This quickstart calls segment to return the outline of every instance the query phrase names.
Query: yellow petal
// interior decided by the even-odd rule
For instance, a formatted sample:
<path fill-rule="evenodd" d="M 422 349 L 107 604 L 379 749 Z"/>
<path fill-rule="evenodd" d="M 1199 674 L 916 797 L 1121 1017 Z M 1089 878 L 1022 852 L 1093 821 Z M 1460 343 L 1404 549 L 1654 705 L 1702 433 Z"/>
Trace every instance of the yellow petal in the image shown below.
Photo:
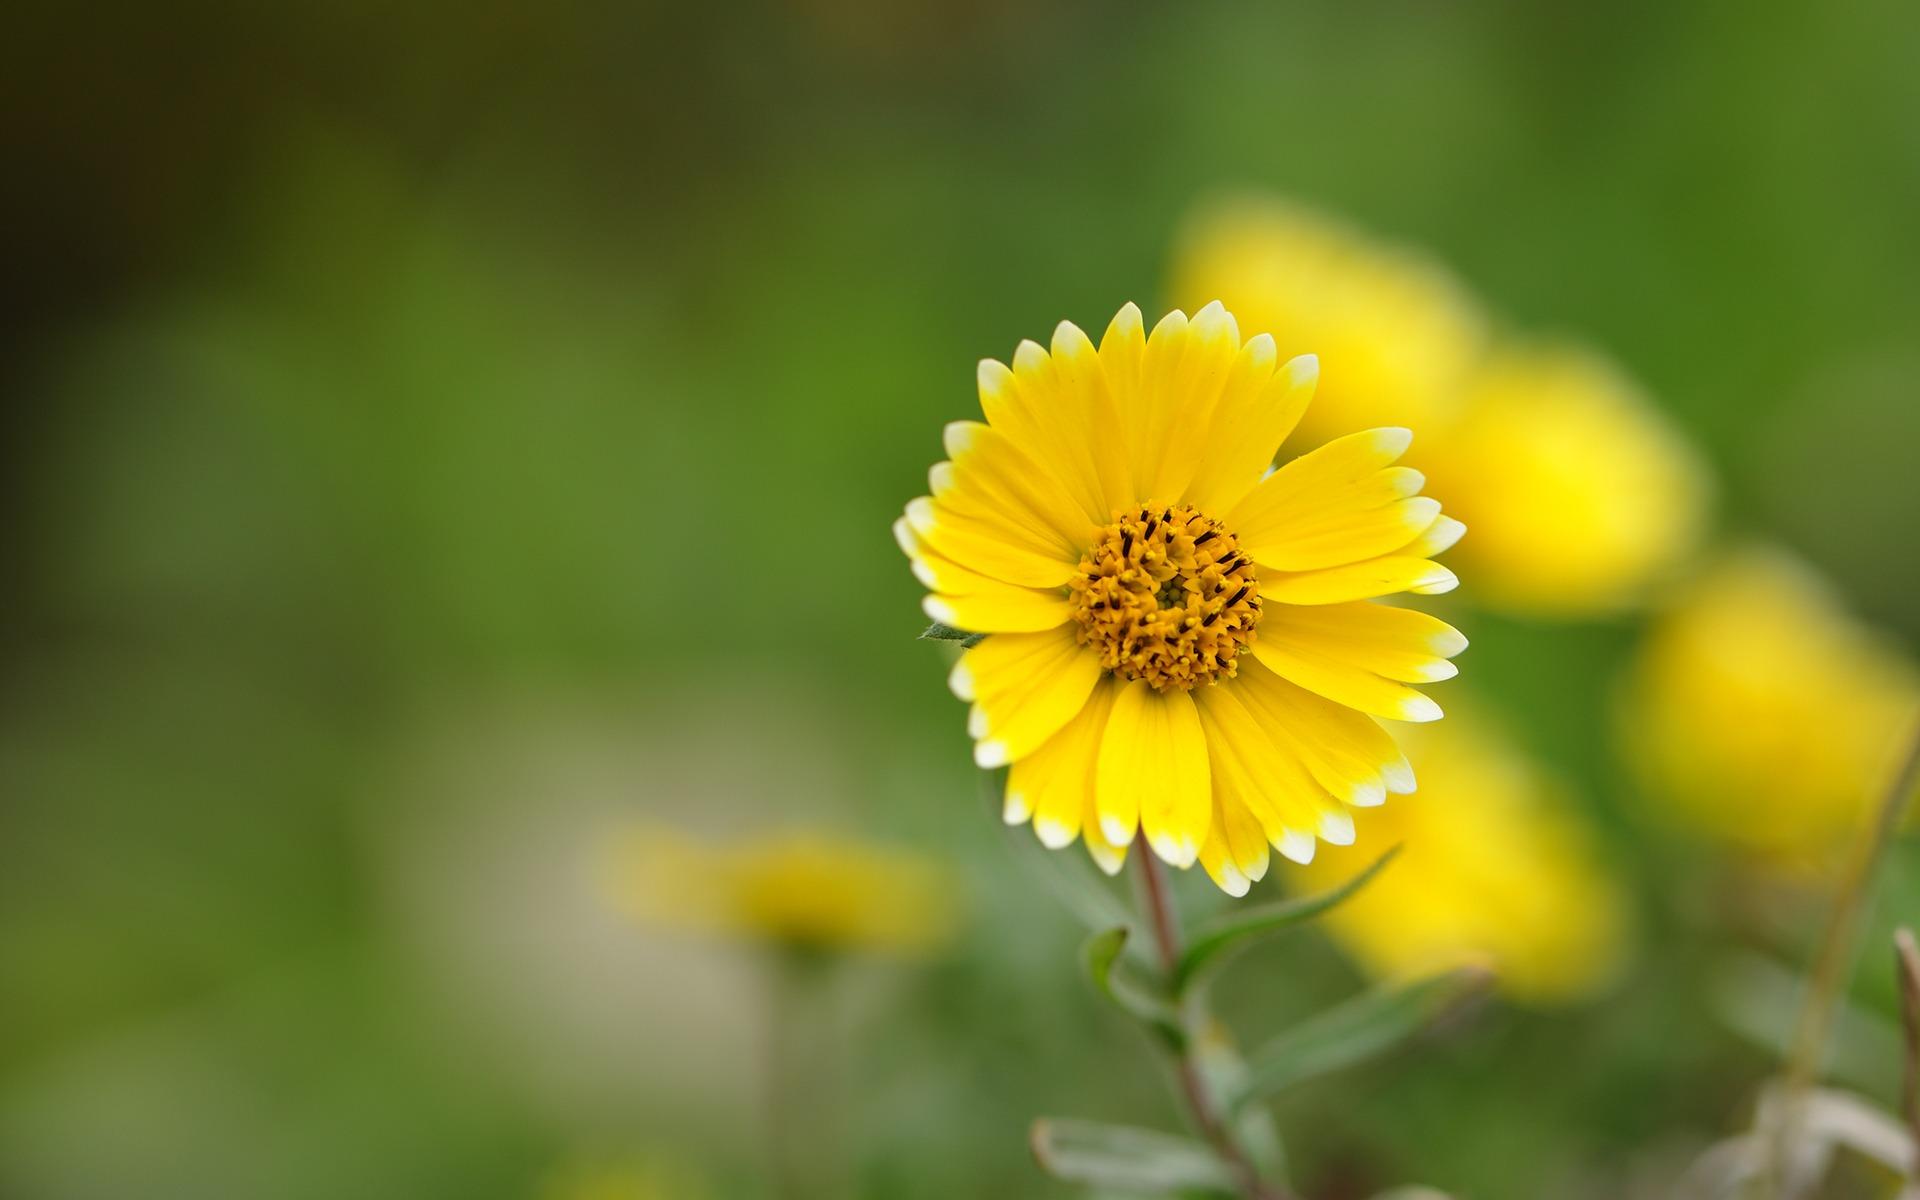
<path fill-rule="evenodd" d="M 1309 404 L 1318 378 L 1318 359 L 1309 354 L 1290 359 L 1277 373 L 1271 369 L 1275 353 L 1272 336 L 1264 333 L 1248 340 L 1217 406 L 1208 443 L 1187 494 L 1188 501 L 1205 511 L 1228 513 L 1255 487 Z"/>
<path fill-rule="evenodd" d="M 1063 593 L 1005 586 L 996 589 L 969 594 L 949 595 L 932 594 L 923 598 L 922 609 L 932 620 L 957 629 L 979 633 L 1015 633 L 1048 630 L 1072 620 L 1069 599 Z"/>
<path fill-rule="evenodd" d="M 1099 748 L 1118 685 L 1110 679 L 1099 682 L 1080 711 L 1040 747 L 1013 764 L 1008 777 L 1006 795 L 1010 811 L 1014 807 L 1031 814 L 1036 835 L 1049 848 L 1062 848 L 1080 834 L 1082 822 L 1092 805 Z"/>
<path fill-rule="evenodd" d="M 1349 806 L 1370 807 L 1383 803 L 1389 793 L 1404 794 L 1414 791 L 1413 771 L 1391 736 L 1368 715 L 1314 694 L 1274 674 L 1257 659 L 1243 664 L 1235 682 L 1238 692 L 1282 745 L 1290 749 L 1323 788 Z"/>
<path fill-rule="evenodd" d="M 1199 703 L 1215 773 L 1216 785 L 1230 804 L 1236 802 L 1258 821 L 1270 842 L 1292 858 L 1299 855 L 1299 837 L 1310 840 L 1324 813 L 1338 808 L 1332 799 L 1291 752 L 1281 746 L 1246 702 L 1249 698 L 1238 679 L 1198 691 Z"/>
<path fill-rule="evenodd" d="M 1377 430 L 1349 436 L 1290 462 L 1264 480 L 1236 506 L 1228 521 L 1258 563 L 1287 572 L 1320 569 L 1380 556 L 1404 546 L 1434 523 L 1440 512 L 1439 502 L 1417 495 L 1425 481 L 1420 471 L 1386 465 L 1403 450 L 1408 441 L 1405 430 Z"/>
<path fill-rule="evenodd" d="M 1035 750 L 1079 712 L 1101 674 L 1096 657 L 1079 645 L 1071 625 L 1044 632 L 996 634 L 965 652 L 950 678 L 955 693 L 973 700 L 969 726 L 976 741 L 975 758 L 980 767 L 991 768 L 1017 761 Z"/>
<path fill-rule="evenodd" d="M 1127 684 L 1116 698 L 1102 742 L 1097 767 L 1097 804 L 1101 827 L 1108 841 L 1116 844 L 1130 837 L 1136 821 L 1155 853 L 1165 861 L 1181 868 L 1192 866 L 1206 837 L 1211 815 L 1211 787 L 1207 745 L 1192 698 L 1185 692 L 1157 693 L 1143 681 Z"/>
<path fill-rule="evenodd" d="M 1086 334 L 1070 322 L 1062 321 L 1053 333 L 1051 358 L 1060 387 L 1057 459 L 1075 464 L 1081 497 L 1091 519 L 1099 525 L 1110 520 L 1114 512 L 1134 502 L 1125 440 L 1101 358 Z"/>
<path fill-rule="evenodd" d="M 1132 302 L 1119 309 L 1104 334 L 1098 349 L 1098 357 L 1103 369 L 1126 464 L 1126 498 L 1121 505 L 1147 499 L 1138 494 L 1138 484 L 1149 476 L 1136 470 L 1135 462 L 1136 450 L 1147 439 L 1148 400 L 1144 392 L 1143 369 L 1146 341 L 1141 311 Z"/>
<path fill-rule="evenodd" d="M 1418 594 L 1439 594 L 1458 586 L 1458 579 L 1450 569 L 1423 558 L 1390 555 L 1342 566 L 1297 573 L 1263 573 L 1260 579 L 1262 599 L 1276 603 L 1298 605 L 1321 605 L 1368 599 L 1408 591 Z"/>
<path fill-rule="evenodd" d="M 1458 670 L 1447 660 L 1462 651 L 1468 643 L 1457 629 L 1427 614 L 1366 601 L 1314 606 L 1275 605 L 1259 628 L 1259 639 L 1284 648 L 1322 655 L 1400 682 L 1423 683 L 1452 678 Z"/>
<path fill-rule="evenodd" d="M 1246 895 L 1252 883 L 1264 877 L 1271 862 L 1264 831 L 1249 811 L 1240 803 L 1224 801 L 1221 790 L 1216 786 L 1212 821 L 1207 840 L 1200 850 L 1200 862 L 1218 887 L 1230 895 L 1240 897 Z"/>
<path fill-rule="evenodd" d="M 1148 342 L 1143 367 L 1148 416 L 1145 441 L 1132 447 L 1137 479 L 1142 483 L 1140 499 L 1170 501 L 1183 495 L 1198 468 L 1209 441 L 1214 409 L 1231 376 L 1241 348 L 1238 329 L 1231 315 L 1216 301 L 1203 308 L 1190 322 L 1176 309 L 1158 324 Z"/>
<path fill-rule="evenodd" d="M 1077 559 L 1071 562 L 1038 548 L 999 525 L 992 525 L 961 515 L 939 505 L 930 497 L 919 497 L 906 506 L 906 519 L 913 533 L 937 553 L 975 573 L 1022 586 L 1041 588 L 1064 587 L 1079 568 Z"/>
<path fill-rule="evenodd" d="M 1419 692 L 1379 676 L 1320 655 L 1259 641 L 1252 646 L 1258 662 L 1277 674 L 1323 697 L 1373 715 L 1399 720 L 1422 722 L 1437 720 L 1443 715 L 1438 705 Z"/>
<path fill-rule="evenodd" d="M 999 511 L 1008 512 L 1053 536 L 1065 553 L 1078 558 L 1097 525 L 1045 466 L 1018 448 L 1011 440 L 987 425 L 976 422 L 952 422 L 944 430 L 944 443 L 953 464 L 956 488 L 964 495 L 976 495 Z"/>

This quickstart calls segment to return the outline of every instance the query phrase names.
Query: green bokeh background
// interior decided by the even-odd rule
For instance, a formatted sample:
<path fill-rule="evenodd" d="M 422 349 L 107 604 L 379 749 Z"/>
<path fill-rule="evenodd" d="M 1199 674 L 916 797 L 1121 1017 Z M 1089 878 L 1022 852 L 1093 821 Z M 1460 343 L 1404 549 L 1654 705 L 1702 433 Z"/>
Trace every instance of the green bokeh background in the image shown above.
<path fill-rule="evenodd" d="M 807 1003 L 824 1070 L 802 1109 L 841 1195 L 1064 1196 L 1027 1159 L 1025 1125 L 1042 1112 L 1179 1127 L 1145 1041 L 1097 1003 L 1071 961 L 1080 931 L 990 820 L 889 523 L 937 456 L 940 424 L 974 413 L 973 364 L 1069 318 L 1096 332 L 1123 300 L 1159 304 L 1173 232 L 1190 205 L 1224 188 L 1270 187 L 1436 251 L 1516 327 L 1590 339 L 1641 378 L 1719 471 L 1723 532 L 1778 538 L 1830 573 L 1857 609 L 1911 645 L 1919 617 L 1920 437 L 1920 11 L 1899 0 L 1806 5 L 916 4 L 813 0 L 731 7 L 498 3 L 67 6 L 29 2 L 0 43 L 4 523 L 11 563 L 0 609 L 0 1195 L 24 1197 L 534 1197 L 566 1165 L 635 1156 L 688 1168 L 717 1196 L 760 1196 L 762 973 L 737 951 L 623 926 L 593 891 L 592 848 L 643 818 L 719 832 L 820 824 L 924 848 L 955 871 L 967 915 L 957 945 L 928 964 L 857 964 Z M 1484 1010 L 1459 1028 L 1276 1108 L 1305 1191 L 1330 1200 L 1413 1179 L 1485 1199 L 1652 1195 L 1706 1139 L 1734 1128 L 1771 1059 L 1721 1019 L 1727 964 L 1743 953 L 1802 962 L 1821 911 L 1818 894 L 1764 885 L 1646 823 L 1614 758 L 1607 708 L 1638 623 L 1535 625 L 1478 614 L 1460 597 L 1470 683 L 1583 798 L 1636 905 L 1638 956 L 1616 990 L 1571 1012 Z M 1253 954 L 1221 987 L 1222 1008 L 1252 1037 L 1361 985 L 1333 948 L 1309 933 Z M 1902 850 L 1879 919 L 1920 913 L 1920 865 Z M 1867 1039 L 1860 1085 L 1890 1101 L 1892 1066 Z M 1878 950 L 1859 1001 L 1892 1011 Z M 1190 905 L 1217 904 L 1201 879 L 1180 880 Z"/>

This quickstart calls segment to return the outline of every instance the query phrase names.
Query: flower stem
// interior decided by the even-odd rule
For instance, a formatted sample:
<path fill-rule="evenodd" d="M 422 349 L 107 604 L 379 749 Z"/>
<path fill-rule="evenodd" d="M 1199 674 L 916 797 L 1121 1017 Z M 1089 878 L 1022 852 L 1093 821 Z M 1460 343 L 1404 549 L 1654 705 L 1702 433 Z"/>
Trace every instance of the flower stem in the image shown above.
<path fill-rule="evenodd" d="M 1873 824 L 1860 842 L 1840 886 L 1824 930 L 1809 989 L 1798 1020 L 1785 1068 L 1780 1118 L 1774 1126 L 1770 1160 L 1771 1195 L 1788 1197 L 1797 1183 L 1789 1179 L 1792 1148 L 1798 1134 L 1806 1097 L 1819 1073 L 1837 1005 L 1853 973 L 1859 929 L 1867 911 L 1872 884 L 1920 778 L 1920 730 L 1916 732 L 1888 790 L 1882 798 Z"/>
<path fill-rule="evenodd" d="M 1195 1126 L 1225 1162 L 1245 1200 L 1292 1200 L 1286 1190 L 1262 1180 L 1252 1161 L 1211 1099 L 1197 1056 L 1198 1034 L 1204 1031 L 1207 1020 L 1202 1001 L 1197 996 L 1182 1007 L 1190 1032 L 1185 1045 L 1176 1055 L 1175 1069 L 1184 1103 Z M 1180 960 L 1181 942 L 1178 919 L 1163 869 L 1143 837 L 1138 837 L 1132 849 L 1140 895 L 1167 976 L 1171 979 Z"/>

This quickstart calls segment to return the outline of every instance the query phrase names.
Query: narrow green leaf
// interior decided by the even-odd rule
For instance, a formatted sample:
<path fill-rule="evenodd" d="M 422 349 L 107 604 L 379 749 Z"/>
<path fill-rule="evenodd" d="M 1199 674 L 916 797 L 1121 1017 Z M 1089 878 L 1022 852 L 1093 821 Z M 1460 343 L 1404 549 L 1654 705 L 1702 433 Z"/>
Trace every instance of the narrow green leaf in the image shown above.
<path fill-rule="evenodd" d="M 1326 911 L 1353 895 L 1385 867 L 1400 850 L 1395 845 L 1348 882 L 1324 893 L 1233 910 L 1198 928 L 1175 972 L 1175 992 L 1181 995 L 1224 960 L 1224 956 L 1247 945 L 1254 938 L 1287 930 Z"/>
<path fill-rule="evenodd" d="M 918 640 L 930 640 L 958 642 L 968 649 L 983 640 L 987 635 L 965 631 L 935 621 L 918 636 Z"/>
<path fill-rule="evenodd" d="M 1249 1059 L 1246 1082 L 1235 1106 L 1272 1095 L 1297 1084 L 1361 1063 L 1390 1051 L 1434 1023 L 1489 985 L 1493 977 L 1487 969 L 1469 965 L 1409 984 L 1373 990 L 1317 1015 L 1276 1037 Z"/>
<path fill-rule="evenodd" d="M 1069 1183 L 1140 1193 L 1197 1191 L 1210 1195 L 1233 1195 L 1236 1189 L 1231 1174 L 1210 1147 L 1191 1139 L 1158 1131 L 1079 1120 L 1042 1118 L 1031 1126 L 1030 1145 L 1038 1165 L 1052 1177 Z"/>
<path fill-rule="evenodd" d="M 1130 930 L 1122 924 L 1095 934 L 1082 945 L 1082 962 L 1098 990 L 1120 1008 L 1145 1024 L 1176 1050 L 1184 1044 L 1185 1038 L 1177 1013 L 1171 1002 L 1150 985 L 1134 977 L 1119 960 L 1127 946 Z"/>

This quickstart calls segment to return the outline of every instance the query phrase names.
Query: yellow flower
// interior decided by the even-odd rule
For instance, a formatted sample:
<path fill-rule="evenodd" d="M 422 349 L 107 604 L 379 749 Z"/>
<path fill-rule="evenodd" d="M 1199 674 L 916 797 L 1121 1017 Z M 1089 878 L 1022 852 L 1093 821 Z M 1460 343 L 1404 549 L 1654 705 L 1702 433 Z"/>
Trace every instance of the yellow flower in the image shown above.
<path fill-rule="evenodd" d="M 1838 600 L 1808 568 L 1778 550 L 1749 548 L 1724 557 L 1691 582 L 1657 621 L 1638 655 L 1621 713 L 1634 760 L 1662 815 L 1681 825 L 1725 840 L 1759 856 L 1800 868 L 1830 865 L 1833 852 L 1860 827 L 1889 780 L 1894 758 L 1920 719 L 1920 687 L 1912 667 L 1897 651 L 1851 619 Z"/>
<path fill-rule="evenodd" d="M 1689 556 L 1699 541 L 1707 505 L 1706 473 L 1689 446 L 1633 384 L 1600 358 L 1563 346 L 1497 352 L 1475 373 L 1461 420 L 1447 433 L 1429 468 L 1434 482 L 1475 535 L 1461 549 L 1463 569 L 1471 570 L 1480 600 L 1524 613 L 1563 617 L 1596 615 L 1636 601 L 1648 583 Z"/>
<path fill-rule="evenodd" d="M 1481 352 L 1486 328 L 1476 303 L 1442 266 L 1410 250 L 1380 243 L 1333 218 L 1287 202 L 1246 197 L 1205 208 L 1190 223 L 1174 260 L 1174 295 L 1189 302 L 1217 297 L 1250 328 L 1271 331 L 1283 354 L 1315 352 L 1326 376 L 1312 410 L 1301 421 L 1300 440 L 1309 445 L 1383 423 L 1417 428 L 1428 439 L 1451 423 L 1459 407 L 1463 381 Z"/>
<path fill-rule="evenodd" d="M 1420 492 L 1423 476 L 1395 463 L 1412 436 L 1398 427 L 1354 433 L 1266 472 L 1310 400 L 1319 371 L 1310 355 L 1280 364 L 1270 335 L 1242 340 L 1234 318 L 1213 302 L 1191 319 L 1175 310 L 1147 334 L 1136 306 L 1122 308 L 1097 347 L 1074 325 L 1061 323 L 1048 350 L 1023 341 L 1009 368 L 989 359 L 978 370 L 985 424 L 962 421 L 946 427 L 947 460 L 930 471 L 932 496 L 912 500 L 894 532 L 931 592 L 924 607 L 937 622 L 991 636 L 965 652 L 950 676 L 953 691 L 972 705 L 968 726 L 981 767 L 1010 765 L 1004 814 L 1056 848 L 1081 837 L 1103 869 L 1117 870 L 1137 830 L 1162 859 L 1181 868 L 1200 861 L 1223 890 L 1240 895 L 1267 870 L 1269 843 L 1297 861 L 1310 859 L 1316 840 L 1352 841 L 1351 807 L 1369 807 L 1413 786 L 1405 761 L 1373 717 L 1433 721 L 1441 710 L 1408 684 L 1449 678 L 1465 638 L 1434 617 L 1372 602 L 1390 593 L 1449 591 L 1458 581 L 1429 557 L 1452 544 L 1463 528 Z"/>
<path fill-rule="evenodd" d="M 1552 1003 L 1586 996 L 1609 979 L 1620 961 L 1626 924 L 1622 894 L 1593 854 L 1587 830 L 1569 807 L 1559 787 L 1517 750 L 1494 724 L 1457 710 L 1445 725 L 1417 731 L 1405 747 L 1421 781 L 1417 792 L 1362 818 L 1361 833 L 1373 850 L 1330 853 L 1297 874 L 1302 887 L 1331 888 L 1357 874 L 1382 847 L 1399 843 L 1402 852 L 1370 883 L 1323 917 L 1332 935 L 1371 973 L 1388 978 L 1410 978 L 1465 963 L 1484 963 L 1493 969 L 1505 994 L 1526 1003 Z"/>
<path fill-rule="evenodd" d="M 609 881 L 616 900 L 634 916 L 654 922 L 733 934 L 803 949 L 856 950 L 912 956 L 939 947 L 952 933 L 954 916 L 949 880 L 936 865 L 911 853 L 804 832 L 788 833 L 757 842 L 726 846 L 704 843 L 673 831 L 656 829 L 636 833 L 619 848 Z"/>

